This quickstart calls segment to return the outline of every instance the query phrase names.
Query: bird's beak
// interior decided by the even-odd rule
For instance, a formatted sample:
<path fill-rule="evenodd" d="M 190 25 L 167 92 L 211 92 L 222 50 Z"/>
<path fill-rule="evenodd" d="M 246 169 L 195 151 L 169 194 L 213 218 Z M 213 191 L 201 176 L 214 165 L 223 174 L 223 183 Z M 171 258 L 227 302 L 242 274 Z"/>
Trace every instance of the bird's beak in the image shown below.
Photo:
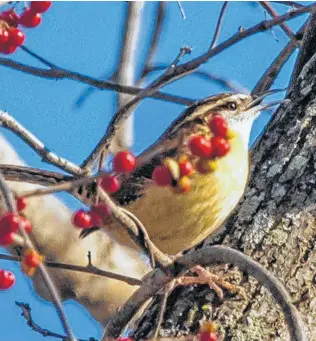
<path fill-rule="evenodd" d="M 262 102 L 266 97 L 271 95 L 274 94 L 285 91 L 287 89 L 273 89 L 260 94 L 255 95 L 252 97 L 254 97 L 253 101 L 250 102 L 247 108 L 247 111 L 260 113 L 260 111 L 265 110 L 276 105 L 277 105 L 290 102 L 290 100 L 288 99 L 278 100 L 272 101 L 268 103 L 262 103 Z"/>

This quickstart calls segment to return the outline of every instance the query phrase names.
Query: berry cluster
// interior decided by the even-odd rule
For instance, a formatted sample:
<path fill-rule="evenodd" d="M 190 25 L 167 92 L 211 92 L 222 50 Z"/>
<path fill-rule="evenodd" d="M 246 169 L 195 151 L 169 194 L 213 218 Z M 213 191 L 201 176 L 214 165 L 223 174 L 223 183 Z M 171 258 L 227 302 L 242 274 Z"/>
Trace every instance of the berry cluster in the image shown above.
<path fill-rule="evenodd" d="M 38 26 L 42 20 L 41 13 L 46 12 L 51 5 L 51 1 L 32 1 L 29 8 L 26 8 L 20 16 L 12 9 L 0 13 L 0 53 L 7 54 L 11 54 L 15 52 L 17 48 L 23 44 L 25 39 L 25 33 L 17 27 L 20 25 L 27 28 L 32 28 Z"/>
<path fill-rule="evenodd" d="M 75 227 L 83 229 L 87 229 L 95 226 L 99 226 L 103 225 L 104 221 L 111 215 L 111 211 L 109 207 L 103 204 L 98 204 L 91 207 L 90 211 L 79 210 L 75 212 L 72 218 L 72 222 Z M 117 174 L 118 173 L 129 173 L 135 170 L 136 164 L 136 159 L 134 155 L 127 151 L 121 151 L 116 154 L 113 160 L 113 172 Z M 118 179 L 115 175 L 110 175 L 108 174 L 103 176 L 99 184 L 104 191 L 110 194 L 116 193 L 120 188 L 120 183 Z"/>
<path fill-rule="evenodd" d="M 201 174 L 206 174 L 216 170 L 217 168 L 217 160 L 227 155 L 231 148 L 229 140 L 234 136 L 233 132 L 229 130 L 227 122 L 221 115 L 215 114 L 217 115 L 211 115 L 208 123 L 208 127 L 205 134 L 193 135 L 187 142 L 187 149 L 188 151 L 186 155 L 181 155 L 177 161 L 170 158 L 165 159 L 162 166 L 155 167 L 152 177 L 153 181 L 159 186 L 170 186 L 175 188 L 176 192 L 185 193 L 189 191 L 191 187 L 191 181 L 190 177 L 197 171 Z"/>
<path fill-rule="evenodd" d="M 14 243 L 16 234 L 18 231 L 20 224 L 28 234 L 32 231 L 32 226 L 28 219 L 23 215 L 15 213 L 9 212 L 5 214 L 0 218 L 0 245 L 10 245 Z M 19 196 L 16 200 L 17 211 L 18 210 L 20 214 L 22 210 L 25 209 L 27 204 L 25 198 Z"/>

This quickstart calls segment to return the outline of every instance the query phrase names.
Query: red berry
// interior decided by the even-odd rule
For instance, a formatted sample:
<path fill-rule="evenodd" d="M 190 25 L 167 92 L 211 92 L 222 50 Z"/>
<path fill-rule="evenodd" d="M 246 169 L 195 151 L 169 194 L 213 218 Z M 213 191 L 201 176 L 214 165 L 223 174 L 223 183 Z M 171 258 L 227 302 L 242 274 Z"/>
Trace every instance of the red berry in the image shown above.
<path fill-rule="evenodd" d="M 119 172 L 131 172 L 135 169 L 136 165 L 136 160 L 135 156 L 131 153 L 127 151 L 119 151 L 115 156 L 113 162 L 113 167 L 114 171 Z"/>
<path fill-rule="evenodd" d="M 9 26 L 13 27 L 17 27 L 19 22 L 19 17 L 16 12 L 12 9 L 1 13 L 0 16 L 0 20 L 2 20 L 6 21 Z"/>
<path fill-rule="evenodd" d="M 204 158 L 210 158 L 212 154 L 212 145 L 209 139 L 208 139 L 201 135 L 198 135 L 191 137 L 189 141 L 189 148 L 191 152 L 194 156 L 196 156 Z"/>
<path fill-rule="evenodd" d="M 15 277 L 13 273 L 9 271 L 4 270 L 0 270 L 0 289 L 2 290 L 6 290 L 10 288 L 14 285 L 15 281 Z"/>
<path fill-rule="evenodd" d="M 103 190 L 107 192 L 108 193 L 114 193 L 118 191 L 120 187 L 120 185 L 119 181 L 115 176 L 109 175 L 105 175 L 102 179 L 100 184 Z"/>
<path fill-rule="evenodd" d="M 120 337 L 119 336 L 118 341 L 134 341 L 132 338 L 128 337 Z"/>
<path fill-rule="evenodd" d="M 9 32 L 6 30 L 2 28 L 0 28 L 0 45 L 1 45 L 5 44 L 8 40 L 9 36 Z"/>
<path fill-rule="evenodd" d="M 25 27 L 30 28 L 32 28 L 38 26 L 41 22 L 41 14 L 37 13 L 35 13 L 29 9 L 26 9 L 20 18 L 19 23 L 20 24 Z"/>
<path fill-rule="evenodd" d="M 4 237 L 6 235 L 10 233 L 16 233 L 18 230 L 20 221 L 20 217 L 16 214 L 9 212 L 11 213 L 6 213 L 5 215 L 1 217 L 0 222 L 0 237 Z"/>
<path fill-rule="evenodd" d="M 31 250 L 27 250 L 24 255 L 23 262 L 23 263 L 29 267 L 34 268 L 38 267 L 41 262 L 41 258 L 39 254 L 34 250 L 33 249 Z"/>
<path fill-rule="evenodd" d="M 0 238 L 0 244 L 1 246 L 10 245 L 14 243 L 13 234 L 14 233 L 9 233 L 1 237 Z"/>
<path fill-rule="evenodd" d="M 13 27 L 9 29 L 9 38 L 7 42 L 7 44 L 15 46 L 21 46 L 23 43 L 25 39 L 25 35 L 21 29 Z"/>
<path fill-rule="evenodd" d="M 226 137 L 228 132 L 228 126 L 227 122 L 223 116 L 219 115 L 215 115 L 214 117 L 213 115 L 209 121 L 209 126 L 213 134 L 216 136 Z"/>
<path fill-rule="evenodd" d="M 48 10 L 48 9 L 51 5 L 52 2 L 50 1 L 31 1 L 30 6 L 30 10 L 34 12 L 35 13 L 43 13 Z"/>
<path fill-rule="evenodd" d="M 90 228 L 91 226 L 91 215 L 87 212 L 83 210 L 79 210 L 75 212 L 72 218 L 73 225 L 76 227 L 81 228 Z"/>
<path fill-rule="evenodd" d="M 99 226 L 103 225 L 103 220 L 102 218 L 98 213 L 90 211 L 89 214 L 91 217 L 91 226 Z"/>
<path fill-rule="evenodd" d="M 20 216 L 20 226 L 24 228 L 25 232 L 29 234 L 32 230 L 32 226 L 29 220 L 23 216 Z"/>
<path fill-rule="evenodd" d="M 188 160 L 182 160 L 184 161 L 179 161 L 180 176 L 189 176 L 193 174 L 194 172 L 194 168 L 192 163 Z"/>
<path fill-rule="evenodd" d="M 172 176 L 168 167 L 164 166 L 157 166 L 154 170 L 152 176 L 153 181 L 159 186 L 168 186 L 172 185 L 173 180 Z"/>
<path fill-rule="evenodd" d="M 103 220 L 111 215 L 111 210 L 107 205 L 103 204 L 98 204 L 91 207 L 91 211 L 98 214 Z"/>
<path fill-rule="evenodd" d="M 27 204 L 27 202 L 25 198 L 23 197 L 18 197 L 17 199 L 16 197 L 16 202 L 17 210 L 20 211 L 24 210 L 26 208 Z"/>
<path fill-rule="evenodd" d="M 230 143 L 225 139 L 221 137 L 217 136 L 216 136 L 211 139 L 211 140 L 213 148 L 213 156 L 216 157 L 222 157 L 226 155 L 230 150 Z"/>
<path fill-rule="evenodd" d="M 0 53 L 7 54 L 11 54 L 15 52 L 18 46 L 11 45 L 7 43 L 3 45 L 0 45 Z"/>

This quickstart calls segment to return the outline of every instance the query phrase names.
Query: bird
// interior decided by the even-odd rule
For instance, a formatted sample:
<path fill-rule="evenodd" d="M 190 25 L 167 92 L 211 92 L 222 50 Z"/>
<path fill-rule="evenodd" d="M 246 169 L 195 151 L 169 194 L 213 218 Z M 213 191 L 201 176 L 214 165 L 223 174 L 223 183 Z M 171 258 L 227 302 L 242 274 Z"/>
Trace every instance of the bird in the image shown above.
<path fill-rule="evenodd" d="M 117 204 L 124 207 L 138 218 L 144 225 L 151 241 L 163 252 L 169 255 L 175 255 L 198 244 L 207 237 L 217 232 L 223 223 L 230 215 L 242 197 L 248 181 L 249 169 L 249 153 L 248 148 L 251 129 L 254 121 L 262 109 L 270 105 L 261 104 L 262 100 L 267 96 L 280 90 L 272 90 L 259 96 L 225 93 L 208 97 L 198 101 L 182 113 L 167 129 L 156 142 L 138 156 L 136 170 L 128 176 L 123 175 L 121 179 L 121 189 L 112 196 Z M 217 161 L 217 169 L 209 174 L 202 174 L 196 173 L 192 178 L 192 187 L 189 192 L 182 195 L 177 194 L 172 189 L 153 185 L 152 177 L 155 167 L 162 164 L 165 158 L 177 158 L 181 152 L 181 145 L 193 135 L 207 127 L 207 117 L 220 113 L 227 121 L 234 135 L 230 140 L 231 149 L 227 155 Z M 113 220 L 106 224 L 101 228 L 120 244 L 134 248 L 137 247 L 126 231 Z M 82 232 L 81 236 L 86 237 L 98 228 L 92 228 Z M 272 102 L 273 106 L 279 102 Z"/>
<path fill-rule="evenodd" d="M 126 209 L 138 218 L 145 227 L 151 241 L 163 252 L 169 255 L 174 255 L 189 249 L 198 244 L 207 237 L 215 234 L 232 212 L 242 197 L 248 181 L 249 171 L 249 153 L 248 148 L 250 134 L 253 122 L 259 115 L 262 110 L 283 102 L 278 100 L 267 104 L 261 104 L 266 96 L 285 90 L 284 89 L 267 91 L 258 95 L 231 93 L 222 93 L 201 99 L 185 110 L 152 145 L 145 149 L 137 158 L 136 170 L 129 174 L 119 174 L 121 183 L 120 191 L 110 195 L 116 204 Z M 160 187 L 154 184 L 152 178 L 155 168 L 163 163 L 166 158 L 177 158 L 183 152 L 191 136 L 204 131 L 207 127 L 208 117 L 219 114 L 225 118 L 234 135 L 230 140 L 230 152 L 216 161 L 217 165 L 215 170 L 206 174 L 195 173 L 192 177 L 191 191 L 180 195 L 171 188 Z M 34 182 L 47 186 L 72 180 L 72 177 L 52 172 L 38 171 L 29 167 L 22 167 L 1 165 L 1 171 L 8 180 Z M 120 226 L 118 222 L 109 217 L 102 227 L 95 227 L 82 231 L 81 237 L 84 238 L 100 228 L 118 243 L 135 249 L 137 246 L 125 229 Z M 97 197 L 97 182 L 71 189 L 72 194 L 86 204 L 93 205 Z M 174 185 L 177 186 L 177 179 L 174 179 Z"/>
<path fill-rule="evenodd" d="M 228 93 L 219 94 L 207 97 L 198 101 L 183 112 L 152 145 L 145 149 L 137 158 L 136 169 L 129 174 L 118 174 L 122 186 L 119 191 L 111 195 L 116 204 L 126 209 L 139 219 L 145 227 L 151 241 L 162 252 L 169 255 L 178 255 L 202 242 L 205 238 L 215 235 L 234 209 L 242 197 L 248 182 L 249 172 L 249 151 L 248 147 L 251 129 L 254 121 L 264 109 L 283 102 L 278 100 L 267 104 L 261 104 L 266 96 L 285 90 L 271 90 L 259 95 Z M 233 133 L 229 140 L 230 146 L 229 154 L 216 159 L 216 169 L 206 174 L 195 172 L 191 178 L 191 190 L 187 193 L 177 193 L 178 179 L 170 165 L 170 171 L 173 176 L 172 186 L 168 188 L 156 185 L 153 180 L 153 174 L 156 168 L 164 163 L 166 159 L 177 160 L 188 148 L 188 143 L 191 137 L 205 132 L 208 128 L 209 118 L 219 114 L 227 121 L 229 128 Z M 83 230 L 80 235 L 83 239 L 100 228 L 116 242 L 126 247 L 140 250 L 128 233 L 117 221 L 110 217 L 105 220 L 103 226 Z M 45 180 L 45 172 L 37 175 L 36 170 L 24 169 L 19 169 L 19 181 L 34 179 L 39 183 L 42 176 L 44 185 L 69 181 L 70 177 L 48 172 Z M 72 189 L 72 194 L 88 205 L 94 205 L 97 199 L 97 182 Z M 217 285 L 213 282 L 214 276 L 210 277 L 203 269 L 198 267 L 193 270 L 199 275 L 192 281 L 185 277 L 182 283 L 191 284 L 196 280 L 200 283 L 204 280 L 215 290 L 221 299 L 222 294 Z M 1 170 L 8 180 L 14 180 L 14 170 L 7 166 L 1 166 Z M 235 289 L 228 283 L 219 278 L 219 284 L 229 289 Z"/>

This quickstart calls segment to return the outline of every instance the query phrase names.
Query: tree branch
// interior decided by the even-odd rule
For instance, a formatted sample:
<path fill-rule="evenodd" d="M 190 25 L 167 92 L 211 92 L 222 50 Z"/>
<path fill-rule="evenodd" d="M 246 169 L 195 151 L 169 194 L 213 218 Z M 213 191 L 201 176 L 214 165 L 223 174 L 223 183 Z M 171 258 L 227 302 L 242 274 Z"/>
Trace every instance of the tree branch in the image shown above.
<path fill-rule="evenodd" d="M 11 131 L 23 140 L 27 144 L 41 157 L 43 161 L 50 163 L 72 174 L 81 175 L 85 173 L 80 167 L 69 161 L 65 159 L 58 156 L 52 152 L 39 140 L 30 132 L 20 124 L 11 116 L 7 112 L 0 111 L 0 125 L 5 128 Z"/>
<path fill-rule="evenodd" d="M 103 90 L 108 90 L 135 95 L 144 89 L 131 86 L 125 86 L 106 80 L 102 80 L 79 73 L 64 69 L 60 68 L 47 69 L 43 69 L 34 67 L 5 58 L 0 57 L 0 65 L 29 74 L 35 76 L 50 79 L 67 79 L 77 81 L 83 83 L 88 84 L 98 89 Z M 166 93 L 162 93 L 158 92 L 149 97 L 161 100 L 175 103 L 176 104 L 184 105 L 188 106 L 193 104 L 195 100 L 188 98 L 180 96 L 173 95 Z"/>
<path fill-rule="evenodd" d="M 161 270 L 155 270 L 146 277 L 143 284 L 131 297 L 120 310 L 116 316 L 111 319 L 105 328 L 102 339 L 104 341 L 109 337 L 117 338 L 130 320 L 146 301 L 158 293 L 165 285 L 188 269 L 190 269 L 197 265 L 206 266 L 212 265 L 219 262 L 231 264 L 238 267 L 243 271 L 252 276 L 268 289 L 276 301 L 281 307 L 283 311 L 290 336 L 290 341 L 307 341 L 307 337 L 304 330 L 304 325 L 296 308 L 291 302 L 291 298 L 283 286 L 269 271 L 246 255 L 238 251 L 225 246 L 212 246 L 191 253 L 177 259 L 175 263 L 168 266 L 167 271 L 168 275 L 164 274 Z"/>
<path fill-rule="evenodd" d="M 21 314 L 24 318 L 26 321 L 28 326 L 34 331 L 40 334 L 45 337 L 53 337 L 59 339 L 66 340 L 67 336 L 56 333 L 51 331 L 47 329 L 44 329 L 34 322 L 34 321 L 31 314 L 31 309 L 29 305 L 29 304 L 24 303 L 15 301 L 17 302 L 14 303 L 20 308 L 22 312 Z M 87 339 L 78 339 L 78 341 L 96 341 L 98 340 L 94 338 L 91 338 Z"/>
<path fill-rule="evenodd" d="M 91 274 L 99 276 L 113 279 L 121 281 L 126 283 L 130 285 L 134 285 L 138 286 L 142 284 L 141 280 L 128 276 L 123 275 L 109 271 L 103 270 L 96 267 L 89 263 L 87 266 L 81 266 L 56 262 L 48 261 L 44 261 L 45 265 L 48 267 L 67 270 Z M 22 261 L 21 257 L 4 254 L 0 254 L 0 260 L 8 260 L 16 262 L 20 262 Z"/>

